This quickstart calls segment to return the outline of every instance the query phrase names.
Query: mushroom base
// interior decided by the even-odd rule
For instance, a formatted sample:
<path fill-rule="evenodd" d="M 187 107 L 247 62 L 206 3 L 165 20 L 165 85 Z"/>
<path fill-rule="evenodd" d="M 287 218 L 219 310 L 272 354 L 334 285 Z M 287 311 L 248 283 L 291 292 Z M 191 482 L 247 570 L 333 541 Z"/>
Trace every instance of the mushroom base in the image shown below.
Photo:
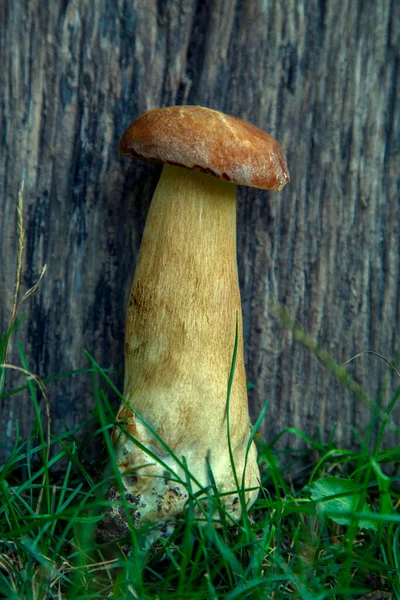
<path fill-rule="evenodd" d="M 214 524 L 219 526 L 219 509 L 223 510 L 228 521 L 234 522 L 240 518 L 242 511 L 239 490 L 235 489 L 234 476 L 231 466 L 221 469 L 220 456 L 214 458 L 214 464 L 211 456 L 206 460 L 204 456 L 197 456 L 190 448 L 184 461 L 164 447 L 160 447 L 159 443 L 148 429 L 130 413 L 123 430 L 117 427 L 113 434 L 115 443 L 117 468 L 120 476 L 120 486 L 113 485 L 108 489 L 105 499 L 111 503 L 97 529 L 97 539 L 101 542 L 110 542 L 117 539 L 129 538 L 131 525 L 138 530 L 146 528 L 146 546 L 160 537 L 168 537 L 173 531 L 177 522 L 181 519 L 191 497 L 194 503 L 194 516 L 200 523 L 208 519 L 211 510 Z M 259 478 L 254 444 L 252 444 L 247 457 L 244 498 L 246 506 L 252 506 L 258 494 Z M 244 467 L 244 455 L 240 465 L 234 465 L 241 486 Z M 213 486 L 210 480 L 210 467 L 214 482 L 220 495 L 218 505 L 213 497 Z M 149 452 L 143 450 L 138 447 L 137 442 L 145 447 Z M 127 433 L 129 429 L 134 435 Z M 136 469 L 129 465 L 137 465 Z"/>

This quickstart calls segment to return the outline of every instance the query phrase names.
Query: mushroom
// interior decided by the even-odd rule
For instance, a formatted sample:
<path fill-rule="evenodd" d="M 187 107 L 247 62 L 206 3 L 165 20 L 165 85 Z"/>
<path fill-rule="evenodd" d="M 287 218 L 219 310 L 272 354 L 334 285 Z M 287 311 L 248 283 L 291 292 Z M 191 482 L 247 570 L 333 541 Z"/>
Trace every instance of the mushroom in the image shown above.
<path fill-rule="evenodd" d="M 162 162 L 164 166 L 148 212 L 133 283 L 126 320 L 124 401 L 119 411 L 113 437 L 117 465 L 135 528 L 151 522 L 161 525 L 173 524 L 182 512 L 188 499 L 188 473 L 193 494 L 210 487 L 210 468 L 227 515 L 235 519 L 240 517 L 243 506 L 251 507 L 258 494 L 260 482 L 254 442 L 249 443 L 251 433 L 244 362 L 241 306 L 236 257 L 236 184 L 279 191 L 290 181 L 285 156 L 279 143 L 268 134 L 241 120 L 201 106 L 174 106 L 148 111 L 131 124 L 122 136 L 119 148 L 121 154 L 143 160 Z M 128 523 L 119 507 L 111 507 L 102 522 L 102 537 L 120 537 L 128 533 Z M 227 396 L 236 334 L 237 351 L 228 405 Z M 109 498 L 120 499 L 120 492 L 114 485 L 108 493 Z M 237 483 L 244 486 L 241 501 Z"/>

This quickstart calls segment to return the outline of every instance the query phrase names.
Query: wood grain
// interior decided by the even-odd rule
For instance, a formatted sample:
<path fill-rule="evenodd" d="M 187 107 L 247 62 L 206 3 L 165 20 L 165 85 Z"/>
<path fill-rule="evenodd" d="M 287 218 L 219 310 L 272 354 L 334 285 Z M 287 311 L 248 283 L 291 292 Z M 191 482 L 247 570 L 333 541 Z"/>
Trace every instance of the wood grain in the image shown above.
<path fill-rule="evenodd" d="M 87 366 L 83 350 L 87 349 L 103 367 L 123 370 L 123 338 L 125 311 L 148 206 L 160 171 L 159 167 L 118 157 L 118 138 L 132 120 L 150 108 L 184 103 L 205 105 L 245 119 L 273 134 L 286 150 L 292 182 L 279 194 L 240 188 L 238 206 L 238 260 L 242 297 L 248 380 L 254 385 L 250 395 L 252 416 L 256 417 L 266 400 L 270 404 L 262 433 L 268 442 L 285 427 L 295 427 L 326 441 L 335 427 L 338 444 L 354 439 L 352 427 L 362 432 L 371 420 L 371 410 L 343 387 L 278 321 L 271 311 L 271 302 L 282 302 L 314 338 L 341 364 L 360 351 L 373 350 L 398 364 L 400 344 L 400 179 L 400 76 L 400 3 L 393 1 L 253 0 L 176 1 L 136 0 L 57 0 L 47 3 L 24 0 L 3 0 L 0 4 L 0 242 L 2 265 L 0 272 L 0 332 L 5 332 L 11 315 L 16 263 L 16 206 L 19 182 L 25 180 L 24 216 L 26 231 L 22 292 L 34 284 L 44 263 L 50 267 L 37 292 L 23 305 L 24 320 L 13 339 L 9 362 L 22 364 L 16 342 L 20 340 L 32 371 L 43 377 Z M 47 384 L 55 433 L 83 422 L 94 407 L 91 377 L 85 373 Z M 371 354 L 353 361 L 348 370 L 375 401 L 383 384 L 388 388 L 380 399 L 384 410 L 400 381 L 394 377 L 388 378 L 388 365 Z M 2 399 L 0 410 L 3 436 L 1 443 L 9 448 L 14 442 L 16 419 L 24 437 L 33 425 L 33 406 L 26 393 Z M 7 373 L 6 389 L 23 384 L 22 376 Z M 284 448 L 295 448 L 300 441 L 289 433 L 280 440 Z M 399 434 L 392 431 L 387 443 L 399 442 Z M 399 423 L 399 409 L 392 414 L 394 422 Z M 122 376 L 115 379 L 122 388 Z"/>

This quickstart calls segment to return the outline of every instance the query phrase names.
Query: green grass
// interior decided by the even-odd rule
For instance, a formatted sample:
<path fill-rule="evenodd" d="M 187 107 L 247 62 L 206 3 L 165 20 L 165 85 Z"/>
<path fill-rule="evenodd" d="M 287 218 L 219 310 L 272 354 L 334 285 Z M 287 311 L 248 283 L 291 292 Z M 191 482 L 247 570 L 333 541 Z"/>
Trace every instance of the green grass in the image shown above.
<path fill-rule="evenodd" d="M 78 376 L 82 372 L 90 372 L 93 379 L 93 413 L 91 419 L 72 430 L 54 432 L 51 425 L 46 383 L 29 371 L 28 362 L 20 345 L 18 365 L 8 365 L 8 344 L 18 328 L 18 314 L 22 303 L 36 290 L 37 284 L 18 301 L 23 245 L 22 196 L 21 190 L 16 296 L 9 329 L 0 341 L 0 400 L 31 401 L 36 421 L 27 440 L 17 435 L 6 462 L 0 466 L 0 598 L 19 599 L 100 599 L 104 598 L 197 600 L 272 599 L 294 598 L 308 600 L 363 598 L 400 598 L 400 447 L 390 449 L 384 446 L 385 434 L 391 423 L 391 413 L 400 395 L 400 386 L 384 411 L 382 401 L 373 402 L 351 378 L 344 366 L 338 364 L 311 339 L 281 307 L 275 307 L 283 326 L 291 329 L 296 340 L 304 345 L 348 388 L 371 409 L 371 423 L 377 423 L 377 438 L 358 435 L 359 449 L 338 446 L 334 437 L 325 443 L 293 428 L 287 429 L 268 444 L 255 434 L 263 480 L 259 500 L 239 521 L 230 526 L 210 472 L 210 487 L 202 492 L 209 502 L 199 505 L 199 496 L 192 491 L 190 473 L 186 470 L 186 483 L 189 493 L 186 513 L 170 538 L 159 540 L 148 549 L 144 543 L 147 532 L 131 529 L 129 538 L 108 545 L 94 542 L 94 531 L 109 503 L 104 500 L 106 462 L 114 462 L 110 435 L 114 420 L 115 405 L 122 397 L 107 373 L 88 355 L 88 368 L 56 377 Z M 301 438 L 304 447 L 291 462 L 277 447 L 282 434 L 292 439 Z M 17 370 L 24 380 L 17 389 L 7 388 L 9 370 Z M 298 480 L 294 476 L 296 463 L 309 466 Z M 204 507 L 200 524 L 194 517 L 196 505 Z M 94 459 L 93 449 L 100 446 L 105 450 Z M 220 514 L 220 527 L 214 527 L 213 517 Z M 118 472 L 111 470 L 109 480 L 118 479 Z"/>
<path fill-rule="evenodd" d="M 290 466 L 276 447 L 277 439 L 267 444 L 258 439 L 260 465 L 263 473 L 263 485 L 258 502 L 239 522 L 229 526 L 219 497 L 210 480 L 210 489 L 204 491 L 209 500 L 209 510 L 204 510 L 201 525 L 194 519 L 194 507 L 199 498 L 191 492 L 185 517 L 170 538 L 157 541 L 150 549 L 145 549 L 143 538 L 146 532 L 131 530 L 131 537 L 108 546 L 94 543 L 94 530 L 105 509 L 103 474 L 106 457 L 113 452 L 109 437 L 114 417 L 108 398 L 119 393 L 107 375 L 90 356 L 87 371 L 92 373 L 95 410 L 91 421 L 55 436 L 49 429 L 45 382 L 30 376 L 24 354 L 20 347 L 20 369 L 28 382 L 16 390 L 4 390 L 0 398 L 14 396 L 16 402 L 26 393 L 35 407 L 36 421 L 28 440 L 16 439 L 8 459 L 0 468 L 0 598 L 78 598 L 205 599 L 266 598 L 342 599 L 367 597 L 373 590 L 381 590 L 380 598 L 400 598 L 400 479 L 395 469 L 391 477 L 385 474 L 388 463 L 400 465 L 400 448 L 384 449 L 372 443 L 370 448 L 362 445 L 358 451 L 338 447 L 332 439 L 327 445 L 291 428 L 285 435 L 300 436 L 307 447 L 297 457 L 298 462 L 310 464 L 306 481 L 295 482 L 289 474 Z M 88 444 L 78 443 L 79 429 L 93 431 L 91 443 L 104 445 L 108 452 L 94 461 Z M 400 387 L 382 418 L 378 438 L 383 443 L 388 416 L 400 394 Z M 212 516 L 217 510 L 222 517 L 220 527 L 214 527 Z"/>

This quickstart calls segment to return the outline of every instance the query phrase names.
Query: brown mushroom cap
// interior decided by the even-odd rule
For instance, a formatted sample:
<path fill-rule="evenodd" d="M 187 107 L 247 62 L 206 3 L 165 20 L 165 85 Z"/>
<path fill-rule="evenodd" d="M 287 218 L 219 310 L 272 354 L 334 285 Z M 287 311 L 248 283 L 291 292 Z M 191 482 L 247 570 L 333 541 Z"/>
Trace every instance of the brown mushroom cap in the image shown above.
<path fill-rule="evenodd" d="M 122 135 L 119 146 L 120 153 L 137 159 L 167 163 L 209 173 L 218 178 L 238 184 L 264 189 L 281 190 L 290 180 L 285 154 L 277 140 L 258 128 L 242 120 L 211 109 L 198 106 L 173 106 L 148 111 L 135 120 Z"/>

